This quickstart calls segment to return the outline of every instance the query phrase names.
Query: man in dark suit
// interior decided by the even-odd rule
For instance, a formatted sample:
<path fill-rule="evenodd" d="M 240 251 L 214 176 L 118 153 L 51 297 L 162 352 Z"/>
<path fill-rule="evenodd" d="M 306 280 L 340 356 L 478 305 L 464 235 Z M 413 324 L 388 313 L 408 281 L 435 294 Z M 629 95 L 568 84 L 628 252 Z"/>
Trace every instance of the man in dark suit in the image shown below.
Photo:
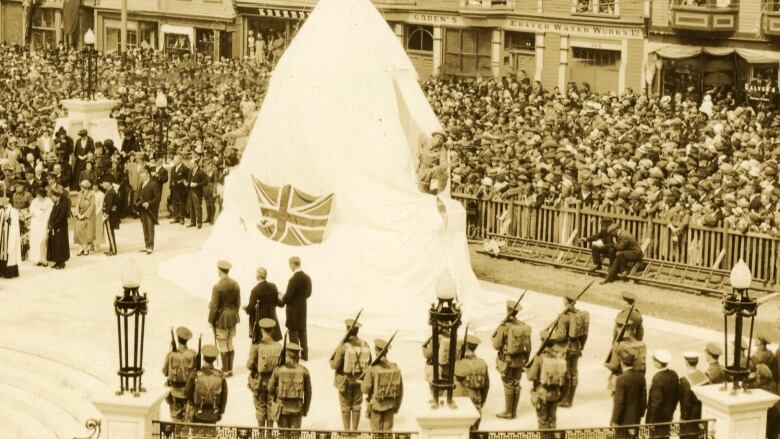
<path fill-rule="evenodd" d="M 101 184 L 105 193 L 103 204 L 103 223 L 109 245 L 109 251 L 104 253 L 108 256 L 112 256 L 117 254 L 117 248 L 114 230 L 119 228 L 120 219 L 119 206 L 119 197 L 113 186 L 113 181 L 110 175 L 103 176 Z"/>
<path fill-rule="evenodd" d="M 628 269 L 630 263 L 637 264 L 641 263 L 643 256 L 643 252 L 640 246 L 634 237 L 627 231 L 622 229 L 616 224 L 612 224 L 607 231 L 614 234 L 612 236 L 615 242 L 615 257 L 611 264 L 608 274 L 605 280 L 599 282 L 602 284 L 610 283 L 616 280 L 619 274 Z"/>
<path fill-rule="evenodd" d="M 648 397 L 646 423 L 667 423 L 672 421 L 678 402 L 679 378 L 676 372 L 667 368 L 668 365 L 671 360 L 671 354 L 665 350 L 658 349 L 653 352 L 653 362 L 655 367 L 658 371 L 653 378 L 650 388 Z M 653 428 L 652 437 L 660 439 L 668 439 L 670 432 L 669 426 L 661 426 Z"/>
<path fill-rule="evenodd" d="M 139 174 L 141 181 L 138 198 L 137 205 L 144 235 L 145 247 L 144 251 L 148 254 L 152 254 L 154 247 L 154 243 L 155 225 L 158 224 L 158 212 L 161 195 L 159 185 L 151 179 L 149 172 L 145 169 L 141 169 Z"/>
<path fill-rule="evenodd" d="M 163 165 L 162 159 L 160 157 L 152 158 L 149 168 L 150 174 L 152 179 L 157 182 L 161 190 L 168 181 L 169 177 L 168 172 Z"/>
<path fill-rule="evenodd" d="M 640 424 L 645 413 L 647 398 L 647 391 L 645 378 L 642 372 L 634 369 L 633 367 L 635 359 L 633 354 L 626 351 L 620 352 L 623 373 L 618 377 L 615 386 L 615 392 L 613 398 L 613 408 L 611 420 L 611 426 L 635 425 Z"/>
<path fill-rule="evenodd" d="M 592 259 L 595 265 L 592 271 L 597 271 L 602 269 L 602 263 L 605 256 L 611 264 L 615 256 L 615 248 L 608 232 L 609 228 L 612 224 L 612 218 L 603 218 L 601 222 L 601 229 L 596 233 L 590 236 L 579 239 L 584 243 L 586 242 L 591 243 L 591 249 Z"/>
<path fill-rule="evenodd" d="M 289 259 L 289 263 L 290 269 L 294 272 L 288 283 L 287 288 L 282 300 L 286 308 L 286 326 L 289 332 L 289 340 L 301 346 L 302 350 L 301 357 L 304 361 L 308 361 L 308 351 L 306 326 L 307 304 L 307 299 L 311 296 L 312 288 L 311 278 L 301 270 L 301 261 L 299 257 L 295 256 Z"/>
<path fill-rule="evenodd" d="M 203 192 L 205 187 L 208 183 L 208 179 L 205 173 L 201 168 L 201 164 L 200 160 L 193 160 L 193 165 L 189 181 L 189 191 L 188 204 L 191 217 L 191 222 L 187 227 L 194 227 L 197 223 L 197 228 L 202 228 L 202 206 Z"/>
<path fill-rule="evenodd" d="M 271 334 L 274 341 L 280 341 L 282 337 L 276 311 L 276 307 L 282 307 L 283 303 L 277 288 L 275 284 L 267 281 L 267 271 L 263 266 L 256 269 L 256 276 L 258 283 L 252 290 L 250 296 L 248 304 L 244 309 L 249 317 L 249 336 L 253 337 L 255 326 L 259 320 L 266 318 L 272 319 L 276 324 L 271 330 Z"/>
<path fill-rule="evenodd" d="M 181 155 L 177 153 L 174 157 L 174 164 L 171 170 L 170 183 L 171 196 L 175 217 L 172 222 L 177 223 L 184 223 L 184 219 L 187 211 L 187 193 L 190 175 L 190 169 L 183 164 Z"/>

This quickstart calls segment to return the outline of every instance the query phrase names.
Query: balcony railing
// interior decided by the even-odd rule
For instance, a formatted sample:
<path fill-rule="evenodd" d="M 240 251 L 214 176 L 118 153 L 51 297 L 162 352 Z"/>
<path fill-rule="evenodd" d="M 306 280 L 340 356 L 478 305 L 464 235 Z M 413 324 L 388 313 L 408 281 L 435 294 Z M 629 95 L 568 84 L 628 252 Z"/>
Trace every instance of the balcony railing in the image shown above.
<path fill-rule="evenodd" d="M 717 33 L 732 33 L 736 31 L 738 10 L 738 6 L 731 4 L 730 0 L 680 0 L 674 2 L 671 7 L 671 27 L 676 30 L 689 31 L 697 31 Z"/>
<path fill-rule="evenodd" d="M 612 427 L 551 430 L 523 431 L 492 431 L 488 432 L 476 431 L 470 433 L 470 439 L 574 439 L 578 438 L 599 439 L 665 439 L 682 437 L 688 439 L 714 439 L 714 430 L 710 425 L 714 420 L 698 420 L 696 421 L 685 421 L 666 423 Z"/>
<path fill-rule="evenodd" d="M 418 432 L 386 432 L 346 431 L 314 430 L 274 428 L 262 428 L 246 426 L 234 426 L 188 423 L 153 421 L 152 437 L 159 439 L 204 439 L 225 438 L 248 439 L 414 439 L 418 436 Z"/>

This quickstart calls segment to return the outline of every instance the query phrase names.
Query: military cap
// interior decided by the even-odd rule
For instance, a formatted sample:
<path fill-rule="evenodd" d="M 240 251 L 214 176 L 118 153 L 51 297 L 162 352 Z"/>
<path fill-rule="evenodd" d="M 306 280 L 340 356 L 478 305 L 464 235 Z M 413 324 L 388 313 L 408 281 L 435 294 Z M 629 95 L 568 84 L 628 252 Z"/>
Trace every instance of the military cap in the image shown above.
<path fill-rule="evenodd" d="M 653 353 L 653 358 L 660 363 L 664 364 L 664 365 L 668 364 L 671 360 L 672 356 L 670 352 L 666 350 L 662 349 L 656 349 Z"/>
<path fill-rule="evenodd" d="M 261 328 L 266 329 L 271 329 L 275 327 L 276 326 L 276 322 L 272 319 L 268 318 L 262 318 L 264 319 L 260 319 L 259 323 L 258 323 Z"/>
<path fill-rule="evenodd" d="M 713 343 L 708 343 L 706 346 L 705 351 L 707 352 L 711 355 L 715 357 L 717 357 L 721 355 L 722 354 L 722 350 L 717 344 Z"/>
<path fill-rule="evenodd" d="M 384 349 L 387 347 L 388 343 L 388 341 L 383 339 L 379 339 L 379 338 L 374 340 L 374 344 L 377 349 Z"/>
<path fill-rule="evenodd" d="M 468 364 L 462 361 L 458 361 L 455 363 L 454 372 L 455 376 L 459 378 L 464 378 L 468 375 L 469 369 Z"/>
<path fill-rule="evenodd" d="M 216 359 L 219 355 L 219 350 L 216 346 L 212 345 L 207 345 L 202 347 L 202 354 L 204 358 L 211 359 Z"/>
<path fill-rule="evenodd" d="M 523 308 L 522 305 L 517 302 L 517 300 L 507 300 L 506 303 L 506 307 L 508 311 L 515 311 L 517 312 L 522 311 Z"/>
<path fill-rule="evenodd" d="M 217 262 L 217 267 L 222 270 L 229 270 L 232 268 L 232 264 L 229 262 L 225 260 L 221 260 Z"/>
<path fill-rule="evenodd" d="M 625 349 L 620 352 L 619 358 L 620 357 L 621 362 L 627 365 L 633 365 L 636 359 L 634 354 Z"/>
<path fill-rule="evenodd" d="M 358 328 L 362 327 L 362 324 L 360 322 L 356 322 L 355 319 L 349 318 L 351 319 L 346 319 L 344 322 L 347 328 L 354 327 L 354 328 Z"/>
<path fill-rule="evenodd" d="M 637 297 L 636 298 L 636 294 L 630 291 L 624 291 L 623 290 L 622 295 L 623 300 L 628 301 L 635 301 Z"/>
<path fill-rule="evenodd" d="M 477 346 L 481 343 L 481 339 L 477 337 L 472 335 L 468 335 L 465 340 L 468 346 L 469 345 Z"/>
<path fill-rule="evenodd" d="M 295 343 L 291 342 L 289 342 L 286 347 L 287 353 L 298 353 L 302 350 L 301 346 Z"/>
<path fill-rule="evenodd" d="M 756 337 L 762 344 L 766 345 L 770 343 L 770 341 L 766 333 L 758 333 Z"/>
<path fill-rule="evenodd" d="M 192 334 L 191 330 L 185 327 L 178 327 L 176 330 L 176 334 L 177 338 L 184 340 L 188 340 L 192 338 Z"/>
<path fill-rule="evenodd" d="M 696 360 L 698 361 L 700 357 L 698 352 L 692 351 L 684 351 L 682 355 L 685 360 L 688 361 Z"/>
<path fill-rule="evenodd" d="M 614 224 L 614 223 L 610 225 L 607 230 L 609 234 L 610 233 L 613 232 L 619 229 L 620 228 L 618 224 Z"/>

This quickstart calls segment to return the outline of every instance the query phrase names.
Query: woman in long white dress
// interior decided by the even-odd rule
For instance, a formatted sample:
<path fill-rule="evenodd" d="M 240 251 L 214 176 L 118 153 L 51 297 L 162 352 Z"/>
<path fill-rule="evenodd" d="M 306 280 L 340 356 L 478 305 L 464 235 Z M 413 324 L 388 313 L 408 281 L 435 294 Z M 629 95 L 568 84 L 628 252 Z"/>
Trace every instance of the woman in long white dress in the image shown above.
<path fill-rule="evenodd" d="M 40 187 L 36 189 L 36 196 L 32 201 L 30 207 L 31 222 L 30 225 L 30 247 L 29 256 L 30 260 L 40 266 L 46 266 L 47 244 L 47 234 L 48 220 L 53 206 L 53 202 L 47 195 L 45 188 Z"/>

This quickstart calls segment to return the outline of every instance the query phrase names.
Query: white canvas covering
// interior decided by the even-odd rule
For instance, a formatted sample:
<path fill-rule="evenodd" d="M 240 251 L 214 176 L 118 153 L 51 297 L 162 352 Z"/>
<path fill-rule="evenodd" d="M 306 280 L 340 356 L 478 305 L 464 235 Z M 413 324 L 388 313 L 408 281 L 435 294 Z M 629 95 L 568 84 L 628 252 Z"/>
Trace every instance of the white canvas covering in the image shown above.
<path fill-rule="evenodd" d="M 231 275 L 242 284 L 242 298 L 245 303 L 258 265 L 269 269 L 269 278 L 283 292 L 290 274 L 286 259 L 296 254 L 302 258 L 304 270 L 313 277 L 314 291 L 309 303 L 310 320 L 340 322 L 362 307 L 373 328 L 420 328 L 427 324 L 427 306 L 435 299 L 434 284 L 446 268 L 455 278 L 460 299 L 467 305 L 481 294 L 469 261 L 464 208 L 445 193 L 438 198 L 446 207 L 446 222 L 437 209 L 437 198 L 418 191 L 416 173 L 418 144 L 441 127 L 418 84 L 415 70 L 390 28 L 369 0 L 321 0 L 284 54 L 272 76 L 266 96 L 241 161 L 225 181 L 225 208 L 201 253 L 173 260 L 161 267 L 162 273 L 200 296 L 207 297 L 216 278 L 215 261 L 229 259 L 234 267 Z M 335 192 L 333 213 L 323 244 L 304 247 L 290 247 L 266 239 L 256 228 L 260 215 L 251 176 L 276 187 L 287 183 L 313 195 Z"/>

